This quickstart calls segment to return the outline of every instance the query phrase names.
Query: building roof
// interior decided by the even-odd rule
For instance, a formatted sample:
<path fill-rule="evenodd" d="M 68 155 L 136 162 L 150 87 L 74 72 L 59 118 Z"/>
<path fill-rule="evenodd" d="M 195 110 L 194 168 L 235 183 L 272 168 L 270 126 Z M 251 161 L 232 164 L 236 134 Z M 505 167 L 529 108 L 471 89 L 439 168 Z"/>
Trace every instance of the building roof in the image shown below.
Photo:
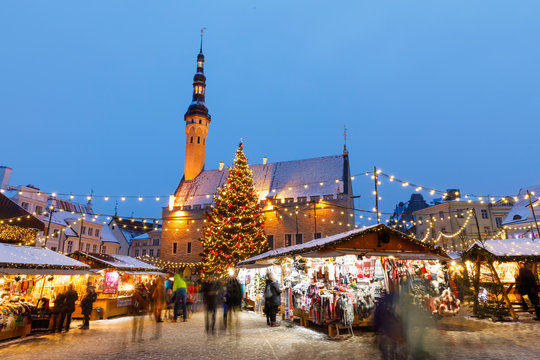
<path fill-rule="evenodd" d="M 6 196 L 0 192 L 0 220 L 6 219 L 15 219 L 20 218 L 20 219 L 8 224 L 15 226 L 40 230 L 44 230 L 44 225 L 41 220 L 40 220 L 25 210 Z"/>
<path fill-rule="evenodd" d="M 532 213 L 527 195 L 527 190 L 532 193 L 533 192 L 538 196 L 540 196 L 540 185 L 536 185 L 527 188 L 521 189 L 519 192 L 518 199 L 508 213 L 506 217 L 503 222 L 503 225 L 508 225 L 519 224 L 523 223 L 534 222 L 533 214 Z M 540 220 L 540 209 L 537 205 L 537 207 L 533 207 L 537 220 Z"/>
<path fill-rule="evenodd" d="M 111 230 L 108 226 L 103 226 L 100 233 L 100 237 L 101 241 L 109 243 L 112 243 L 119 244 L 119 242 L 117 238 L 114 235 Z"/>
<path fill-rule="evenodd" d="M 92 263 L 100 264 L 102 268 L 114 268 L 123 271 L 159 271 L 160 269 L 147 263 L 126 255 L 108 254 L 87 253 L 78 251 L 69 255 L 82 261 L 88 260 Z"/>
<path fill-rule="evenodd" d="M 467 251 L 468 254 L 474 248 L 478 248 L 486 251 L 498 257 L 511 257 L 534 256 L 540 256 L 540 241 L 531 241 L 531 239 L 523 238 L 513 239 L 491 240 L 487 241 L 484 243 L 477 241 L 471 245 L 471 246 Z"/>
<path fill-rule="evenodd" d="M 292 198 L 341 194 L 350 192 L 349 185 L 349 167 L 347 154 L 323 157 L 255 165 L 250 166 L 253 176 L 255 188 L 261 201 L 268 197 L 287 198 Z M 194 179 L 190 181 L 182 181 L 176 191 L 176 206 L 197 205 L 209 204 L 213 202 L 212 195 L 225 182 L 228 175 L 228 169 L 216 170 L 204 170 Z"/>
<path fill-rule="evenodd" d="M 87 270 L 90 266 L 46 248 L 13 245 L 0 243 L 0 273 L 6 272 L 5 268 L 20 268 L 26 270 L 30 268 L 37 269 L 64 269 L 68 268 L 74 270 Z M 28 273 L 27 271 L 20 273 Z"/>

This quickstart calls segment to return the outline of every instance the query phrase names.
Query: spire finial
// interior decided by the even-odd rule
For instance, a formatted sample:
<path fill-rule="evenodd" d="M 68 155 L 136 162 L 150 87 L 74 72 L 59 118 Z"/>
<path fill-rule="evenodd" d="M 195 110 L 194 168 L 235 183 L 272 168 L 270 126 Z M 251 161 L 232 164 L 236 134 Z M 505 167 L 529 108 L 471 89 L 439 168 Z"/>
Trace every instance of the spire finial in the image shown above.
<path fill-rule="evenodd" d="M 344 127 L 344 152 L 347 152 L 346 143 L 347 145 L 347 128 L 345 124 Z"/>
<path fill-rule="evenodd" d="M 207 27 L 203 27 L 202 29 L 201 27 L 201 37 L 200 50 L 201 55 L 203 51 L 202 52 L 203 42 L 203 33 L 206 28 Z"/>

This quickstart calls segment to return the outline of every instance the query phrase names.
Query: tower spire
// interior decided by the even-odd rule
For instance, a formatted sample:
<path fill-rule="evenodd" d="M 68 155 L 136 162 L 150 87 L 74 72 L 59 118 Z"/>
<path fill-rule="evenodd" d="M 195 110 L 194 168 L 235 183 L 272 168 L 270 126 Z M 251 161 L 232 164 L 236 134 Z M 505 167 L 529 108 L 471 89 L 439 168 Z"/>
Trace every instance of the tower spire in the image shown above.
<path fill-rule="evenodd" d="M 206 28 L 207 27 L 203 27 L 202 29 L 201 27 L 201 33 L 200 48 L 200 54 L 204 53 L 203 52 L 203 33 Z"/>

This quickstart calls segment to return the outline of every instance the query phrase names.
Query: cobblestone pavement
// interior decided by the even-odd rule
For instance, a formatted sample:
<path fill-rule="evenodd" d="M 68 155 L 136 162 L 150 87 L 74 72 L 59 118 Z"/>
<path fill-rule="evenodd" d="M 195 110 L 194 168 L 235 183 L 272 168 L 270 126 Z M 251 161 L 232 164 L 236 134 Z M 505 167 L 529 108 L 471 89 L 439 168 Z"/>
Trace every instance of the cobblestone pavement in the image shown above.
<path fill-rule="evenodd" d="M 340 341 L 331 340 L 321 332 L 282 322 L 282 327 L 268 328 L 263 317 L 249 312 L 241 312 L 239 320 L 239 331 L 225 334 L 217 332 L 215 336 L 207 336 L 204 332 L 203 314 L 197 313 L 187 323 L 161 323 L 161 336 L 155 340 L 157 325 L 148 318 L 144 318 L 144 328 L 141 340 L 132 341 L 133 318 L 123 318 L 93 322 L 89 331 L 74 329 L 67 333 L 52 334 L 15 341 L 0 343 L 0 359 L 116 359 L 168 359 L 177 358 L 200 359 L 332 359 L 381 359 L 372 333 L 359 331 L 354 338 Z M 427 349 L 436 359 L 511 359 L 540 358 L 540 324 L 535 322 L 513 323 L 495 323 L 458 317 L 441 320 L 436 328 L 423 331 Z"/>

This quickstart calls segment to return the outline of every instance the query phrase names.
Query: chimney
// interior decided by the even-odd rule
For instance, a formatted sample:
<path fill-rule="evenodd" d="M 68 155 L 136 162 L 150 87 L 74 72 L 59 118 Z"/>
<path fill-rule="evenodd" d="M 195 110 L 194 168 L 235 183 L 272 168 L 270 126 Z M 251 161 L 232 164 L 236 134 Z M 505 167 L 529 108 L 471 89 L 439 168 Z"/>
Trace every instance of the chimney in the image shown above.
<path fill-rule="evenodd" d="M 267 157 L 263 157 L 263 165 L 266 165 L 267 163 L 268 158 Z"/>
<path fill-rule="evenodd" d="M 5 189 L 9 184 L 12 168 L 5 166 L 0 166 L 0 179 L 1 183 L 0 184 L 0 188 L 4 188 Z"/>
<path fill-rule="evenodd" d="M 224 162 L 219 162 L 219 171 L 222 171 L 224 166 Z"/>

